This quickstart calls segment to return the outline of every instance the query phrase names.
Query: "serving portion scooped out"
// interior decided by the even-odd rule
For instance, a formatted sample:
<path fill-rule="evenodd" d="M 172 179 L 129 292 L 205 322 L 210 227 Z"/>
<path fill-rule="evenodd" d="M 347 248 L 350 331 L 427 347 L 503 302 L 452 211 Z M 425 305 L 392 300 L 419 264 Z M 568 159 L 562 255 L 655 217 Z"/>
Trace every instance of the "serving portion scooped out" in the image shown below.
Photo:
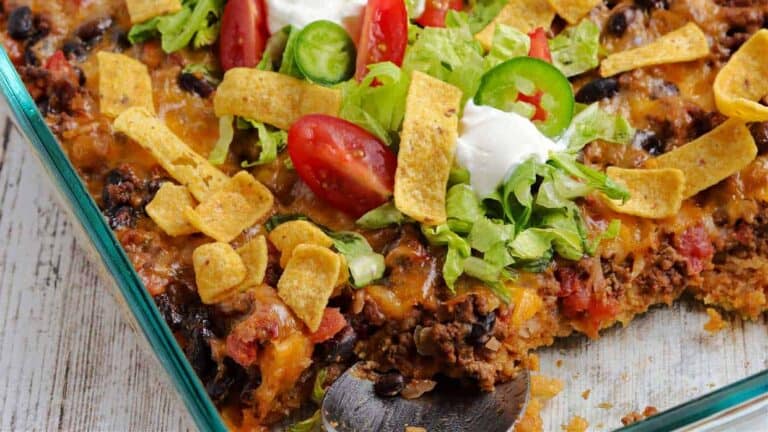
<path fill-rule="evenodd" d="M 501 1 L 307 0 L 109 0 L 84 2 L 28 0 L 4 8 L 0 39 L 44 116 L 82 178 L 226 422 L 232 429 L 255 430 L 276 424 L 301 408 L 320 406 L 326 389 L 356 362 L 380 397 L 414 398 L 441 390 L 438 379 L 486 392 L 538 367 L 535 349 L 577 332 L 595 339 L 604 328 L 627 323 L 654 304 L 670 304 L 686 291 L 707 304 L 754 320 L 767 309 L 768 265 L 768 167 L 762 153 L 768 146 L 767 84 L 753 78 L 768 72 L 768 32 L 700 2 Z M 535 374 L 530 378 L 533 396 L 516 430 L 541 430 L 540 404 L 563 388 L 561 382 Z M 291 427 L 298 432 L 319 427 L 323 416 L 320 411 Z M 744 6 L 746 12 L 766 17 L 761 6 Z"/>

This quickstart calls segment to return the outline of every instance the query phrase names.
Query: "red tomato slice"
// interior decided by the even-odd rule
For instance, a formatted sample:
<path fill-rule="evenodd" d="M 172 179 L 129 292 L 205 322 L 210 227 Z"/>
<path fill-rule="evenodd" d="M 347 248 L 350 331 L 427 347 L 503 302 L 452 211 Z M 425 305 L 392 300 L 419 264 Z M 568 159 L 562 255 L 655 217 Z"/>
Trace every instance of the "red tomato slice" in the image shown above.
<path fill-rule="evenodd" d="M 319 327 L 317 331 L 309 335 L 310 342 L 319 343 L 324 342 L 332 338 L 347 325 L 347 321 L 337 308 L 326 308 Z"/>
<path fill-rule="evenodd" d="M 426 0 L 425 9 L 421 16 L 415 21 L 420 25 L 424 27 L 445 27 L 445 20 L 449 10 L 461 10 L 463 6 L 463 0 Z"/>
<path fill-rule="evenodd" d="M 224 71 L 237 67 L 254 67 L 261 59 L 269 34 L 267 30 L 265 8 L 262 0 L 229 0 L 226 4 L 223 12 L 220 39 L 219 55 L 221 65 Z"/>
<path fill-rule="evenodd" d="M 354 216 L 359 216 L 372 209 L 385 203 L 392 194 L 394 186 L 394 176 L 397 162 L 395 154 L 384 144 L 368 132 L 356 125 L 341 119 L 325 115 L 308 115 L 298 120 L 288 131 L 288 150 L 290 157 L 299 176 L 315 194 L 335 207 Z"/>
<path fill-rule="evenodd" d="M 364 13 L 362 28 L 358 45 L 358 52 L 355 78 L 360 81 L 364 78 L 368 71 L 367 65 L 388 61 L 400 66 L 403 60 L 408 39 L 408 17 L 404 0 L 369 0 Z"/>
<path fill-rule="evenodd" d="M 549 48 L 546 31 L 543 28 L 539 27 L 528 34 L 531 41 L 529 52 L 529 57 L 537 58 L 551 63 L 552 61 L 551 53 Z"/>

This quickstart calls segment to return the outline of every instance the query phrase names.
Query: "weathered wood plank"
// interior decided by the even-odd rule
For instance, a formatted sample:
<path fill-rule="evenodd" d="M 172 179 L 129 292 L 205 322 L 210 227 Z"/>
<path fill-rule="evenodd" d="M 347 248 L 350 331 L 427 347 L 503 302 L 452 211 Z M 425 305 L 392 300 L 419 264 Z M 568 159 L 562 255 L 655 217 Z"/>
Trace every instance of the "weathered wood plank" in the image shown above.
<path fill-rule="evenodd" d="M 72 232 L 72 225 L 51 194 L 52 187 L 16 130 L 7 123 L 1 120 L 3 143 L 0 158 L 0 233 L 4 238 L 0 253 L 0 397 L 0 430 L 187 430 L 193 426 L 182 404 L 168 384 L 157 361 L 138 344 L 138 337 L 124 321 L 119 307 L 110 295 L 95 267 L 80 248 Z"/>

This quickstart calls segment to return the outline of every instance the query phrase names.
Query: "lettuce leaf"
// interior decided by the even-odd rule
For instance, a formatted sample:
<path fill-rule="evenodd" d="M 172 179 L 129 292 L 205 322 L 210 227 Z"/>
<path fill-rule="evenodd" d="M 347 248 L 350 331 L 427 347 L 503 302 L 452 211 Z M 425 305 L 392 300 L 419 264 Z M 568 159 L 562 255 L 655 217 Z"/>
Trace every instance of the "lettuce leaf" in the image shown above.
<path fill-rule="evenodd" d="M 369 211 L 359 218 L 355 223 L 359 226 L 366 229 L 378 229 L 393 225 L 399 225 L 405 222 L 406 218 L 394 205 L 391 201 L 385 204 Z"/>
<path fill-rule="evenodd" d="M 468 21 L 472 34 L 477 33 L 487 26 L 498 14 L 501 10 L 508 2 L 508 0 L 469 0 L 469 16 Z"/>
<path fill-rule="evenodd" d="M 599 62 L 598 56 L 600 47 L 599 38 L 600 34 L 600 30 L 597 25 L 587 19 L 583 19 L 578 25 L 567 28 L 554 38 L 549 41 L 549 45 L 552 56 L 552 63 L 568 77 L 574 76 L 592 69 L 598 66 Z"/>
<path fill-rule="evenodd" d="M 353 232 L 339 232 L 335 233 L 329 232 L 329 236 L 333 239 L 334 246 L 338 252 L 344 256 L 347 262 L 352 282 L 355 287 L 361 288 L 382 277 L 385 270 L 384 256 L 373 251 L 366 239 L 360 234 Z"/>
<path fill-rule="evenodd" d="M 527 56 L 530 49 L 530 37 L 516 29 L 506 25 L 497 25 L 495 31 L 491 48 L 485 59 L 486 67 L 489 69 L 505 61 L 515 57 L 523 56 Z"/>
<path fill-rule="evenodd" d="M 290 25 L 287 30 L 283 30 L 288 32 L 288 37 L 283 51 L 279 72 L 288 75 L 298 78 L 303 78 L 303 74 L 298 67 L 295 60 L 295 55 L 296 41 L 300 32 Z"/>
<path fill-rule="evenodd" d="M 626 201 L 629 197 L 628 191 L 622 186 L 612 180 L 605 173 L 577 162 L 574 155 L 566 153 L 552 153 L 550 156 L 550 163 L 557 168 L 561 169 L 569 175 L 582 180 L 590 187 L 605 193 L 609 198 L 613 199 Z"/>
<path fill-rule="evenodd" d="M 474 222 L 484 216 L 485 212 L 480 202 L 474 192 L 468 184 L 459 184 L 449 188 L 446 199 L 446 209 L 448 220 L 447 222 L 452 231 L 466 234 L 471 230 Z"/>
<path fill-rule="evenodd" d="M 420 71 L 460 88 L 464 94 L 462 104 L 476 93 L 480 80 L 485 71 L 483 53 L 481 46 L 474 38 L 466 21 L 465 16 L 457 13 L 450 13 L 446 22 L 447 28 L 441 28 L 429 27 L 422 30 L 415 41 L 407 50 L 402 69 L 408 74 L 414 71 Z"/>
<path fill-rule="evenodd" d="M 397 132 L 400 128 L 405 112 L 405 102 L 410 82 L 409 75 L 390 62 L 369 65 L 369 73 L 363 81 L 358 83 L 353 79 L 341 85 L 343 96 L 342 107 L 340 111 L 340 117 L 364 128 L 386 143 L 390 145 L 400 140 Z"/>
<path fill-rule="evenodd" d="M 217 141 L 209 155 L 209 162 L 214 165 L 220 165 L 225 162 L 229 151 L 229 148 L 234 138 L 233 116 L 223 116 L 219 118 L 219 137 Z"/>
<path fill-rule="evenodd" d="M 632 139 L 635 133 L 635 129 L 631 125 L 626 118 L 618 114 L 610 114 L 600 109 L 597 102 L 585 108 L 574 117 L 569 127 L 563 135 L 562 140 L 567 143 L 568 150 L 571 152 L 578 152 L 587 144 L 598 139 L 619 144 L 628 144 Z"/>
<path fill-rule="evenodd" d="M 257 130 L 258 134 L 258 140 L 255 144 L 261 148 L 258 159 L 252 162 L 244 161 L 240 164 L 242 168 L 249 168 L 255 166 L 267 164 L 271 163 L 277 159 L 277 154 L 286 147 L 287 139 L 287 132 L 280 130 L 272 129 L 263 123 L 248 119 L 241 119 L 249 126 Z"/>
<path fill-rule="evenodd" d="M 128 39 L 133 44 L 141 43 L 160 36 L 163 51 L 167 53 L 176 52 L 191 44 L 195 48 L 212 45 L 218 38 L 221 14 L 224 6 L 224 0 L 184 0 L 182 4 L 182 9 L 175 13 L 153 18 L 145 22 L 133 26 L 129 32 Z"/>

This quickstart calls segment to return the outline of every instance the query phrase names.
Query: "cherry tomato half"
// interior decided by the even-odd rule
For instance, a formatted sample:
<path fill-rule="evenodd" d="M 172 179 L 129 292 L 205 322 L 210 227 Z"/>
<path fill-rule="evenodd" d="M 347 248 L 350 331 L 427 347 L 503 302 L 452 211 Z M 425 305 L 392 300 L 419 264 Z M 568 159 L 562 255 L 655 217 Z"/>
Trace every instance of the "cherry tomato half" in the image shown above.
<path fill-rule="evenodd" d="M 421 16 L 415 21 L 420 25 L 424 27 L 445 27 L 445 20 L 449 10 L 461 10 L 463 6 L 463 0 L 426 0 L 425 9 Z"/>
<path fill-rule="evenodd" d="M 224 71 L 237 67 L 254 67 L 261 59 L 269 33 L 267 29 L 265 8 L 262 0 L 228 0 L 223 12 L 220 36 L 220 62 Z"/>
<path fill-rule="evenodd" d="M 372 209 L 385 203 L 392 194 L 397 160 L 395 155 L 388 147 L 367 131 L 354 124 L 338 118 L 325 115 L 308 115 L 295 122 L 288 132 L 288 152 L 298 175 L 317 196 L 339 209 L 355 216 L 359 216 Z"/>
<path fill-rule="evenodd" d="M 368 65 L 388 61 L 400 66 L 403 60 L 408 39 L 408 17 L 404 0 L 369 0 L 365 9 L 359 43 L 355 77 L 360 82 L 368 72 Z"/>
<path fill-rule="evenodd" d="M 539 27 L 528 34 L 530 38 L 531 43 L 528 56 L 540 59 L 551 63 L 552 61 L 551 53 L 548 44 L 547 35 L 545 29 Z"/>

